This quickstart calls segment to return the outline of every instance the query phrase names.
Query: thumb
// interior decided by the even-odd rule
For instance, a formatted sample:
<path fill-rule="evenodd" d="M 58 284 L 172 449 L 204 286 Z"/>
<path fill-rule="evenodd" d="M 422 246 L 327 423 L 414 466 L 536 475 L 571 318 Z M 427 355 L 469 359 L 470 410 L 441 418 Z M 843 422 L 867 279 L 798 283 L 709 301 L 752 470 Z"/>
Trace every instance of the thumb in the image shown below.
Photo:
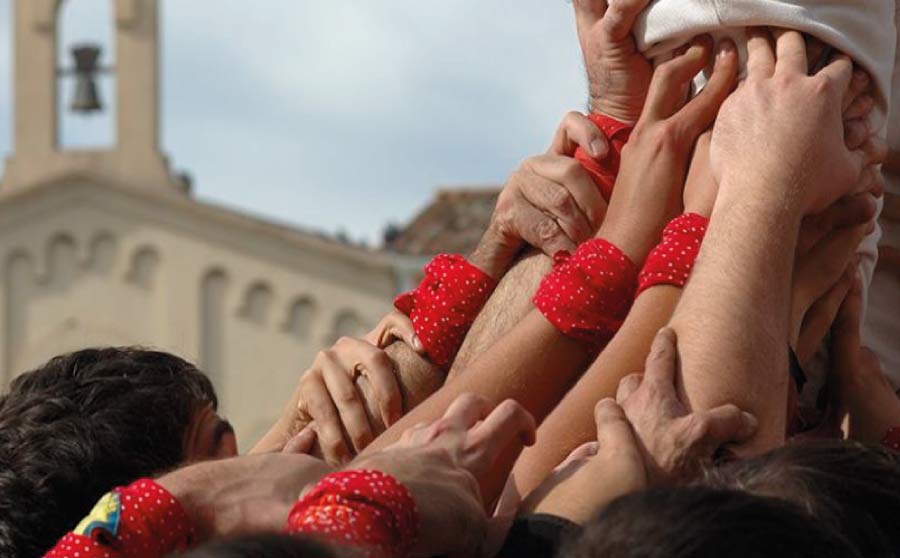
<path fill-rule="evenodd" d="M 728 404 L 710 410 L 697 413 L 690 423 L 691 425 L 688 437 L 691 443 L 703 450 L 703 458 L 711 457 L 718 448 L 728 443 L 744 443 L 754 436 L 758 428 L 758 419 L 753 415 L 740 409 L 736 405 Z"/>
<path fill-rule="evenodd" d="M 316 440 L 317 436 L 312 424 L 309 424 L 287 442 L 282 450 L 282 453 L 305 454 L 309 454 L 312 450 Z"/>

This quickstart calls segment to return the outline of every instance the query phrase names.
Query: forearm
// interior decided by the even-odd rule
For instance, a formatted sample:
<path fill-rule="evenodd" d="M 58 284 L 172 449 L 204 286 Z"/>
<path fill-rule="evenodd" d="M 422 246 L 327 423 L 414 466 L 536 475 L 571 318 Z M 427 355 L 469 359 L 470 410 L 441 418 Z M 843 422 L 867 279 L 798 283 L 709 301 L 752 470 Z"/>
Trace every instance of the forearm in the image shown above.
<path fill-rule="evenodd" d="M 511 331 L 496 343 L 490 351 L 476 360 L 465 373 L 448 382 L 425 402 L 412 410 L 373 442 L 364 452 L 377 451 L 397 441 L 404 431 L 418 423 L 436 420 L 441 417 L 452 402 L 462 393 L 475 393 L 496 404 L 508 399 L 515 399 L 540 422 L 560 400 L 575 378 L 587 364 L 588 351 L 578 342 L 562 336 L 537 310 L 533 310 Z M 490 494 L 486 493 L 486 498 L 497 496 L 506 476 L 504 472 L 490 482 Z"/>
<path fill-rule="evenodd" d="M 501 338 L 516 326 L 530 312 L 534 309 L 532 298 L 539 286 L 542 278 L 551 270 L 552 260 L 541 252 L 531 250 L 518 259 L 503 277 L 488 302 L 473 324 L 460 349 L 448 375 L 448 379 L 453 379 L 479 357 L 486 352 Z"/>
<path fill-rule="evenodd" d="M 597 401 L 606 397 L 614 397 L 621 379 L 642 369 L 651 344 L 658 330 L 668 322 L 680 298 L 681 288 L 662 285 L 649 289 L 640 295 L 619 331 L 610 343 L 538 429 L 537 443 L 522 454 L 513 471 L 513 481 L 520 495 L 526 495 L 539 485 L 556 466 L 575 448 L 596 438 L 594 410 Z"/>
<path fill-rule="evenodd" d="M 707 409 L 731 403 L 759 417 L 760 425 L 757 434 L 741 451 L 749 453 L 760 453 L 784 443 L 788 386 L 786 342 L 788 338 L 791 275 L 801 216 L 788 201 L 761 192 L 758 185 L 723 185 L 722 189 L 733 193 L 729 196 L 720 194 L 694 271 L 670 324 L 678 336 L 680 394 L 691 409 Z"/>

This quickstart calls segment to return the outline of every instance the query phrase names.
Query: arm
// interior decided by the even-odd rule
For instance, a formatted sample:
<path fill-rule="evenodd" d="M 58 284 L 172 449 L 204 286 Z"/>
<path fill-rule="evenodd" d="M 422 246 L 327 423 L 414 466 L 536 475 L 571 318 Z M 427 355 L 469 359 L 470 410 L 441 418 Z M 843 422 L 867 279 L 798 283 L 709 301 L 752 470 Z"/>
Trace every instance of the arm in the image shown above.
<path fill-rule="evenodd" d="M 720 186 L 710 225 L 692 278 L 670 323 L 679 339 L 681 389 L 689 408 L 706 409 L 733 402 L 760 418 L 759 433 L 743 451 L 760 452 L 784 443 L 788 381 L 786 343 L 789 337 L 790 289 L 795 250 L 802 216 L 820 211 L 853 189 L 864 165 L 872 160 L 869 152 L 850 152 L 845 145 L 840 109 L 852 74 L 852 63 L 843 56 L 814 76 L 807 76 L 807 61 L 802 37 L 796 32 L 779 32 L 777 61 L 766 31 L 755 31 L 748 43 L 750 57 L 748 81 L 723 105 L 712 137 L 711 158 L 713 172 Z"/>

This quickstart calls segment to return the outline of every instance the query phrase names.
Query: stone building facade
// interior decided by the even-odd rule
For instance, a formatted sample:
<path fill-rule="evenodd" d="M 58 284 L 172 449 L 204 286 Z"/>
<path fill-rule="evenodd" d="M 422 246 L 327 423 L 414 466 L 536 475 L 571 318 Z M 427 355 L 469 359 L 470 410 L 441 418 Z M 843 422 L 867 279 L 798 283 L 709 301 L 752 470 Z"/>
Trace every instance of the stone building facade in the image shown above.
<path fill-rule="evenodd" d="M 420 262 L 345 244 L 316 234 L 272 223 L 192 199 L 187 185 L 172 175 L 159 146 L 159 57 L 157 0 L 113 0 L 117 82 L 116 145 L 106 150 L 63 150 L 57 143 L 56 23 L 61 0 L 13 0 L 15 117 L 13 145 L 0 186 L 0 380 L 5 386 L 15 375 L 36 366 L 56 354 L 88 346 L 139 345 L 166 349 L 197 363 L 214 379 L 225 415 L 234 423 L 243 449 L 247 449 L 277 415 L 298 378 L 318 350 L 340 335 L 364 333 L 390 308 L 391 297 L 411 283 Z"/>

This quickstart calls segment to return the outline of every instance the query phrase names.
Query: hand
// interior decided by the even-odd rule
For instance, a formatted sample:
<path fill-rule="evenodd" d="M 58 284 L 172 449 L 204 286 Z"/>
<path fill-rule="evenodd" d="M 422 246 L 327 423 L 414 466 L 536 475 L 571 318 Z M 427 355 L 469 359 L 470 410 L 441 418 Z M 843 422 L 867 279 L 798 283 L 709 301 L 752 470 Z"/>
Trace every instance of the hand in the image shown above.
<path fill-rule="evenodd" d="M 707 87 L 696 97 L 685 104 L 690 80 L 707 65 L 712 46 L 708 36 L 694 40 L 684 53 L 659 66 L 655 72 L 644 111 L 623 151 L 621 169 L 605 221 L 598 235 L 619 247 L 635 264 L 640 265 L 648 253 L 657 242 L 666 223 L 681 212 L 683 187 L 690 154 L 696 140 L 714 121 L 719 108 L 731 90 L 737 75 L 737 55 L 733 43 L 726 41 L 720 43 L 714 70 Z"/>
<path fill-rule="evenodd" d="M 448 556 L 470 557 L 479 555 L 487 524 L 485 505 L 481 498 L 478 479 L 489 472 L 504 451 L 534 444 L 535 424 L 533 417 L 516 402 L 509 400 L 492 409 L 486 399 L 465 393 L 454 401 L 441 419 L 432 423 L 419 425 L 407 430 L 397 443 L 380 452 L 363 456 L 353 463 L 353 468 L 379 470 L 392 475 L 412 493 L 417 505 L 420 527 L 414 556 Z"/>
<path fill-rule="evenodd" d="M 854 284 L 841 307 L 833 329 L 832 361 L 832 372 L 829 376 L 828 383 L 832 406 L 836 412 L 839 421 L 843 422 L 847 437 L 864 443 L 879 444 L 889 429 L 900 426 L 900 401 L 883 372 L 877 356 L 867 348 L 861 347 L 860 336 L 860 317 L 862 309 L 862 281 L 857 273 Z"/>
<path fill-rule="evenodd" d="M 272 453 L 204 462 L 177 470 L 160 478 L 157 482 L 172 494 L 183 507 L 203 539 L 247 533 L 283 531 L 289 512 L 303 489 L 333 470 L 322 461 L 308 456 L 278 453 Z"/>
<path fill-rule="evenodd" d="M 520 508 L 520 514 L 543 513 L 565 518 L 575 523 L 584 524 L 600 509 L 619 496 L 643 489 L 647 484 L 647 475 L 642 454 L 632 428 L 621 407 L 613 399 L 604 399 L 597 404 L 594 411 L 597 428 L 597 442 L 589 442 L 574 450 L 550 475 L 543 483 L 528 496 Z"/>
<path fill-rule="evenodd" d="M 718 184 L 712 172 L 710 157 L 712 130 L 706 130 L 697 141 L 684 189 L 684 212 L 695 213 L 710 218 L 718 192 Z M 848 149 L 857 149 L 875 133 L 869 124 L 869 119 L 875 104 L 870 88 L 871 80 L 868 74 L 862 70 L 855 70 L 845 102 L 843 115 L 845 130 L 845 143 Z M 877 196 L 883 187 L 883 178 L 876 166 L 869 166 L 856 191 L 865 191 L 870 183 L 873 194 Z M 807 44 L 811 60 L 817 60 L 825 48 L 824 44 L 815 39 L 810 39 Z"/>
<path fill-rule="evenodd" d="M 584 58 L 590 90 L 590 104 L 592 112 L 604 114 L 624 122 L 635 122 L 641 114 L 652 76 L 652 68 L 648 60 L 638 51 L 631 31 L 635 20 L 650 0 L 573 0 L 579 40 Z"/>
<path fill-rule="evenodd" d="M 647 359 L 644 373 L 627 376 L 620 384 L 616 398 L 631 423 L 640 442 L 650 484 L 672 483 L 688 479 L 698 473 L 704 465 L 711 464 L 715 454 L 724 444 L 745 442 L 754 436 L 758 425 L 757 418 L 733 405 L 726 405 L 705 411 L 690 412 L 676 394 L 676 341 L 674 329 L 663 328 L 656 336 Z"/>
<path fill-rule="evenodd" d="M 806 49 L 802 36 L 794 31 L 776 31 L 777 51 L 771 44 L 768 29 L 753 29 L 748 40 L 748 77 L 739 89 L 723 104 L 714 129 L 710 152 L 713 174 L 723 193 L 768 198 L 771 202 L 797 210 L 802 215 L 821 212 L 839 198 L 852 192 L 864 167 L 881 161 L 885 155 L 884 146 L 871 139 L 852 152 L 846 145 L 842 114 L 844 106 L 851 95 L 852 61 L 842 54 L 814 76 L 809 76 Z M 748 177 L 753 177 L 750 183 L 755 190 L 747 194 Z"/>
<path fill-rule="evenodd" d="M 868 192 L 839 200 L 823 213 L 805 218 L 801 227 L 792 282 L 791 342 L 801 366 L 806 365 L 820 345 L 830 329 L 840 307 L 852 285 L 858 266 L 856 251 L 862 239 L 874 229 L 875 200 Z"/>
<path fill-rule="evenodd" d="M 606 203 L 588 174 L 572 156 L 579 145 L 593 156 L 602 157 L 608 148 L 603 134 L 586 116 L 571 111 L 563 120 L 547 153 L 527 159 L 509 178 L 500 194 L 488 228 L 470 259 L 472 263 L 494 278 L 499 279 L 524 247 L 529 244 L 550 256 L 561 250 L 572 251 L 582 242 L 592 237 L 602 222 L 606 209 Z"/>
<path fill-rule="evenodd" d="M 299 424 L 313 424 L 323 456 L 330 464 L 344 464 L 369 444 L 375 436 L 401 418 L 403 413 L 403 402 L 394 364 L 382 348 L 398 337 L 420 354 L 423 349 L 408 318 L 398 313 L 390 313 L 364 340 L 345 337 L 338 340 L 332 348 L 318 353 L 311 368 L 300 379 L 297 415 Z M 380 421 L 370 417 L 373 409 Z"/>

